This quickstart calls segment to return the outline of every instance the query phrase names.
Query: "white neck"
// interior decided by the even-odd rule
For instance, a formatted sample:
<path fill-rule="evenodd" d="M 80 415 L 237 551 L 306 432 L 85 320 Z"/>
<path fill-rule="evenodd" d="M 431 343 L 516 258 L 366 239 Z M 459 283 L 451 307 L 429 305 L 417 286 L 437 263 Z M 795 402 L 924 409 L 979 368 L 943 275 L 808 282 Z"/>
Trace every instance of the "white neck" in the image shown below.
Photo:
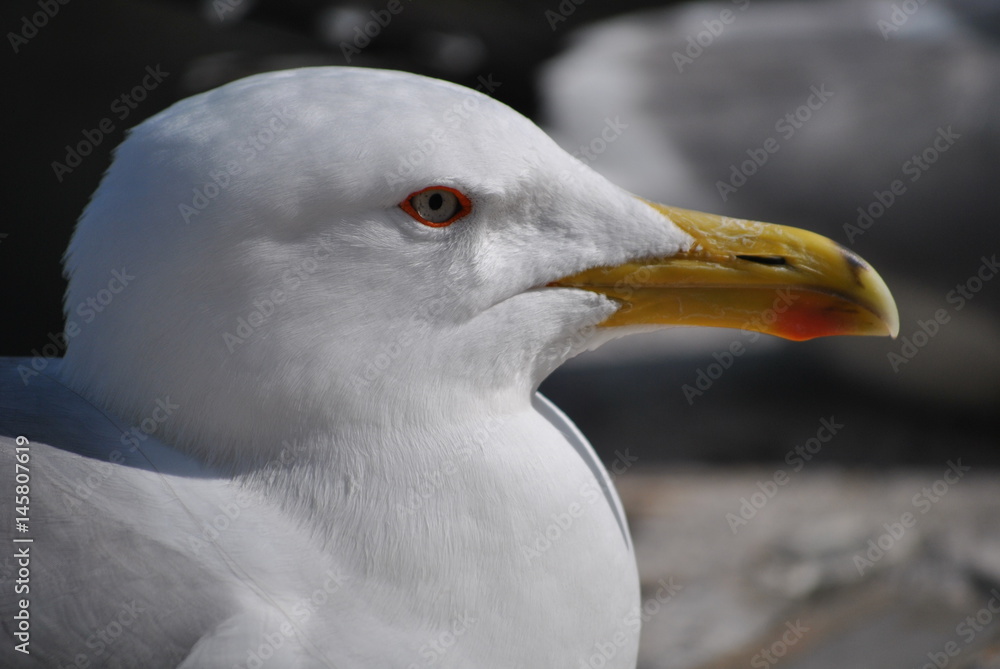
<path fill-rule="evenodd" d="M 413 430 L 404 423 L 373 425 L 336 433 L 325 443 L 304 444 L 302 460 L 293 450 L 289 460 L 245 477 L 250 486 L 280 500 L 293 518 L 321 542 L 335 572 L 360 585 L 366 613 L 390 629 L 406 629 L 415 621 L 447 627 L 449 620 L 465 614 L 478 622 L 468 633 L 471 648 L 490 649 L 489 666 L 558 666 L 611 630 L 638 634 L 625 623 L 638 594 L 634 560 L 592 471 L 562 435 L 528 404 L 503 413 L 471 410 Z M 462 658 L 460 651 L 446 666 L 465 666 L 484 657 Z M 309 460 L 323 448 L 329 460 L 320 468 Z M 587 583 L 584 596 L 570 583 Z M 529 640 L 546 638 L 545 647 L 537 647 Z M 622 666 L 631 666 L 625 651 Z M 552 527 L 560 528 L 553 540 Z"/>

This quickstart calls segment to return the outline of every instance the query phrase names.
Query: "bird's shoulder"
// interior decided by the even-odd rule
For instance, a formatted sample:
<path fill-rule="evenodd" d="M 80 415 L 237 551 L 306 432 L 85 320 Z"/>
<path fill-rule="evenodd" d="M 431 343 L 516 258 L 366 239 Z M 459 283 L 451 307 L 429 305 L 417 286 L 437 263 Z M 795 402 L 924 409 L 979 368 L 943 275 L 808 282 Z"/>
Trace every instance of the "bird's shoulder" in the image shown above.
<path fill-rule="evenodd" d="M 220 648 L 249 647 L 250 635 L 275 627 L 273 602 L 295 586 L 271 569 L 287 569 L 260 533 L 265 524 L 276 536 L 292 532 L 265 500 L 241 495 L 238 486 L 140 430 L 135 433 L 117 417 L 89 403 L 58 380 L 58 360 L 0 359 L 0 469 L 9 473 L 0 484 L 0 536 L 21 552 L 0 559 L 0 587 L 11 593 L 26 568 L 17 596 L 0 600 L 0 617 L 11 621 L 24 600 L 28 602 L 33 656 L 15 652 L 13 637 L 2 643 L 1 666 L 79 666 L 81 655 L 92 667 L 179 666 L 187 659 L 216 657 Z M 253 592 L 243 584 L 257 578 L 275 587 L 273 592 Z M 9 504 L 17 496 L 23 504 Z"/>

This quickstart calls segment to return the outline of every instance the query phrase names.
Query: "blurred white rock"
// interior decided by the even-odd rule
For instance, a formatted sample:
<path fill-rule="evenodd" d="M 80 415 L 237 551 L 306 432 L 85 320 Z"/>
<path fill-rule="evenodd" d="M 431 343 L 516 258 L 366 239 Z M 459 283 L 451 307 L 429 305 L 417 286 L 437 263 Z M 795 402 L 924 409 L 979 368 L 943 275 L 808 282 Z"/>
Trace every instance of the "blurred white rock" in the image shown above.
<path fill-rule="evenodd" d="M 978 2 L 904 3 L 852 1 L 804 2 L 704 2 L 627 15 L 586 27 L 572 36 L 566 51 L 543 67 L 540 78 L 544 124 L 561 145 L 619 184 L 644 197 L 684 207 L 799 226 L 820 232 L 861 254 L 883 274 L 898 299 L 903 336 L 912 336 L 938 309 L 946 309 L 950 322 L 896 375 L 885 360 L 902 342 L 860 347 L 855 339 L 835 338 L 816 350 L 836 361 L 838 371 L 902 394 L 930 399 L 990 403 L 1000 399 L 1000 356 L 994 343 L 1000 338 L 1000 282 L 989 279 L 959 310 L 952 290 L 970 280 L 1000 249 L 998 166 L 1000 162 L 1000 47 L 989 35 L 970 26 L 989 25 Z M 584 355 L 575 365 L 603 365 L 617 360 L 722 351 L 734 336 L 723 332 L 670 333 L 610 344 L 602 355 Z M 612 125 L 618 133 L 601 132 Z"/>

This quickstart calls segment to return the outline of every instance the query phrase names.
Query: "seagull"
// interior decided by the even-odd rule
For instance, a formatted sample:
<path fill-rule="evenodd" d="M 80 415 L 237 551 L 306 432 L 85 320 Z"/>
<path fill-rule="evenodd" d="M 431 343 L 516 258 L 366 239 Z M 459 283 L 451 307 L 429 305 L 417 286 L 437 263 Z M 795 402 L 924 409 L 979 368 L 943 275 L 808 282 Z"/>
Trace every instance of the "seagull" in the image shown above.
<path fill-rule="evenodd" d="M 635 667 L 641 622 L 639 581 L 626 518 L 604 465 L 569 419 L 536 391 L 543 379 L 568 358 L 624 334 L 669 326 L 728 326 L 799 340 L 832 334 L 896 335 L 899 315 L 886 285 L 868 263 L 827 239 L 798 229 L 699 213 L 648 202 L 614 185 L 562 150 L 526 118 L 482 93 L 410 73 L 325 66 L 262 74 L 183 100 L 132 129 L 79 221 L 66 254 L 65 331 L 51 339 L 66 350 L 63 357 L 6 358 L 2 364 L 3 509 L 3 666 L 319 668 L 390 667 Z"/>

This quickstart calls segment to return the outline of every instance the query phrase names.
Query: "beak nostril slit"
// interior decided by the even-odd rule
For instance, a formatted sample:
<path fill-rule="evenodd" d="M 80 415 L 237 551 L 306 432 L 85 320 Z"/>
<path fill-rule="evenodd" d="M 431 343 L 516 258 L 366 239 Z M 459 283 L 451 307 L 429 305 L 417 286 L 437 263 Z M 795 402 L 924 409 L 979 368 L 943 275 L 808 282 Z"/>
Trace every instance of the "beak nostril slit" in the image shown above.
<path fill-rule="evenodd" d="M 735 256 L 739 259 L 764 265 L 780 266 L 788 264 L 787 259 L 781 256 L 766 256 L 744 255 Z"/>

